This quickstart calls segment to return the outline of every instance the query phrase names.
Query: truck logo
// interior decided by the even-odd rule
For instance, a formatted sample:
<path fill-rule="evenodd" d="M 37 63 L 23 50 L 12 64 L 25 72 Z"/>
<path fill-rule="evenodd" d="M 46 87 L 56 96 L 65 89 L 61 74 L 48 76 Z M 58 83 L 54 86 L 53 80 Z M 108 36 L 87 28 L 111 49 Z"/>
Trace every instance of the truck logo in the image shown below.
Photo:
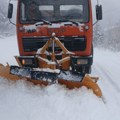
<path fill-rule="evenodd" d="M 54 33 L 58 36 L 59 35 L 61 35 L 66 31 L 65 28 L 49 28 L 48 31 L 48 35 L 52 35 L 50 34 Z"/>

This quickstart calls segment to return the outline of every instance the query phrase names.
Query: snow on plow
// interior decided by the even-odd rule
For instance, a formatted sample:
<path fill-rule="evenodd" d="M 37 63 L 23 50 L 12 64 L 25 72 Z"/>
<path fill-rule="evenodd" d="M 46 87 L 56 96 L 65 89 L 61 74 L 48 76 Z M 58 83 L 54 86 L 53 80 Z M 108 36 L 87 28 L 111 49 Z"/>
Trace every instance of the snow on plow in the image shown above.
<path fill-rule="evenodd" d="M 56 38 L 54 33 L 52 36 L 46 43 L 42 48 L 40 48 L 34 56 L 26 56 L 20 57 L 22 56 L 17 56 L 15 57 L 17 62 L 18 62 L 19 66 L 11 66 L 7 65 L 5 66 L 1 64 L 0 65 L 0 76 L 6 78 L 10 80 L 18 80 L 23 79 L 31 82 L 35 84 L 46 85 L 58 83 L 64 85 L 69 89 L 78 88 L 82 86 L 86 86 L 88 89 L 92 89 L 95 94 L 99 97 L 103 96 L 102 95 L 101 89 L 99 87 L 97 83 L 98 77 L 92 77 L 89 75 L 85 73 L 82 73 L 78 71 L 74 71 L 73 67 L 71 70 L 71 66 L 74 67 L 72 59 L 72 57 L 75 54 L 69 51 L 68 51 L 57 37 Z M 61 52 L 56 53 L 55 48 L 55 46 L 59 47 L 61 50 Z M 57 59 L 56 58 L 56 54 L 60 56 L 59 60 Z M 52 50 L 49 50 L 49 46 L 51 46 Z M 31 67 L 30 65 L 31 63 Z"/>

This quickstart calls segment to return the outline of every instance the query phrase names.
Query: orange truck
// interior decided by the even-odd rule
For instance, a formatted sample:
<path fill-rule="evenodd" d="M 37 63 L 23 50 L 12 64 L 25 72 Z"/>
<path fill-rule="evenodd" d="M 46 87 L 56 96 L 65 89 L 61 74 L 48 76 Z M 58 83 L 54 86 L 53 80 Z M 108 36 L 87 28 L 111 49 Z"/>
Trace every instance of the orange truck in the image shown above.
<path fill-rule="evenodd" d="M 56 35 L 61 41 L 68 50 L 75 53 L 72 57 L 73 60 L 72 69 L 84 73 L 90 73 L 91 71 L 91 66 L 93 62 L 93 24 L 92 11 L 91 0 L 68 0 L 70 1 L 62 0 L 28 0 L 18 0 L 17 9 L 17 20 L 16 24 L 17 32 L 17 36 L 19 51 L 21 57 L 19 57 L 19 62 L 21 58 L 22 60 L 22 56 L 33 56 L 39 48 L 43 47 L 43 46 L 49 38 L 53 32 L 57 34 Z M 102 16 L 101 5 L 96 5 L 96 16 L 97 20 L 101 20 Z M 12 18 L 12 14 L 13 6 L 11 3 L 9 5 L 8 18 Z M 57 46 L 55 50 L 59 52 L 59 48 L 58 49 Z"/>
<path fill-rule="evenodd" d="M 92 82 L 98 78 L 93 78 L 89 76 L 85 77 L 87 73 L 91 73 L 91 66 L 93 62 L 93 26 L 92 9 L 91 0 L 18 0 L 17 5 L 17 19 L 16 23 L 17 37 L 19 51 L 20 55 L 15 57 L 19 65 L 20 66 L 10 66 L 10 73 L 19 76 L 30 76 L 29 78 L 33 81 L 42 79 L 47 75 L 47 80 L 51 78 L 53 82 L 57 77 L 58 79 L 58 74 L 62 73 L 66 73 L 59 76 L 60 78 L 58 82 L 62 84 L 68 85 L 69 88 L 75 87 L 86 86 L 89 88 L 96 89 L 97 93 L 99 91 L 98 96 L 101 96 L 101 92 L 98 89 L 98 87 L 95 81 L 95 87 Z M 98 4 L 96 6 L 96 17 L 97 21 L 102 19 L 102 6 Z M 10 1 L 8 9 L 8 17 L 11 21 L 13 10 L 13 5 Z M 65 75 L 69 75 L 66 79 L 70 78 L 71 73 L 72 74 L 71 78 L 76 80 L 73 84 L 73 80 L 69 81 L 64 80 Z M 89 77 L 92 84 L 85 82 L 86 79 L 89 81 L 87 77 Z M 82 80 L 77 80 L 78 77 L 82 77 Z M 24 71 L 20 74 L 21 69 Z M 58 70 L 61 71 L 60 72 L 56 71 Z M 95 90 L 93 91 L 97 94 Z M 76 78 L 72 77 L 77 76 Z M 70 71 L 69 73 L 66 71 Z"/>

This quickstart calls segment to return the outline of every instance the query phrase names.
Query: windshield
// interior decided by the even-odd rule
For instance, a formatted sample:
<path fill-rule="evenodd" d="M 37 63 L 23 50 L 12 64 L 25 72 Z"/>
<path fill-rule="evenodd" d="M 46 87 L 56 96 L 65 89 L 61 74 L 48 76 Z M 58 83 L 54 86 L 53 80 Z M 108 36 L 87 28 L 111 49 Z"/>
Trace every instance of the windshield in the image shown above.
<path fill-rule="evenodd" d="M 76 22 L 88 22 L 89 20 L 88 4 L 88 0 L 20 0 L 20 19 L 21 23 L 33 23 L 38 22 L 43 19 L 48 21 L 53 22 L 63 20 L 70 20 Z"/>

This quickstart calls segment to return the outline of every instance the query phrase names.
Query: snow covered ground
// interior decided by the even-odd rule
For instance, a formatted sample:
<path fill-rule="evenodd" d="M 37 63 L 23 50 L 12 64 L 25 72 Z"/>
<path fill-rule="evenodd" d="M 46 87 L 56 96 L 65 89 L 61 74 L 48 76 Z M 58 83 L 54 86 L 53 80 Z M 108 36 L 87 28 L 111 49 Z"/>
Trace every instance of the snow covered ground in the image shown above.
<path fill-rule="evenodd" d="M 104 102 L 103 103 L 103 99 L 96 97 L 91 90 L 89 90 L 84 87 L 83 87 L 79 89 L 69 90 L 63 86 L 57 85 L 53 85 L 45 87 L 35 86 L 32 84 L 21 80 L 17 82 L 10 81 L 2 78 L 0 78 L 0 120 L 120 120 L 120 82 L 119 78 L 120 70 L 120 53 L 115 53 L 108 51 L 98 49 L 94 49 L 94 62 L 92 74 L 100 77 L 100 79 L 98 83 L 103 93 L 104 98 Z M 13 37 L 1 38 L 0 39 L 0 63 L 6 64 L 4 63 L 9 62 L 9 64 L 16 64 L 16 62 L 13 56 L 18 55 L 18 51 L 17 47 L 16 36 L 11 36 Z"/>

